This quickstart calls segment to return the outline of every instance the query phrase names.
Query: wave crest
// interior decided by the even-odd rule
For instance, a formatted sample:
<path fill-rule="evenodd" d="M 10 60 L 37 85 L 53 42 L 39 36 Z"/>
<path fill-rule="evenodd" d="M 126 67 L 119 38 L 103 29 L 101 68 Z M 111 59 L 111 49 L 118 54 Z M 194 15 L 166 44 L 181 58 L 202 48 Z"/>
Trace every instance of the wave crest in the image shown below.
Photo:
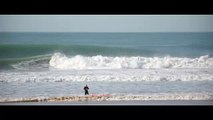
<path fill-rule="evenodd" d="M 47 54 L 48 55 L 35 56 L 27 58 L 22 58 L 21 60 L 17 59 L 20 61 L 22 61 L 15 64 L 12 64 L 11 66 L 16 69 L 21 70 L 35 70 L 42 69 L 47 68 L 45 69 L 49 68 L 49 64 L 48 63 L 50 59 L 51 55 Z"/>
<path fill-rule="evenodd" d="M 133 69 L 154 68 L 213 68 L 213 58 L 208 55 L 203 56 L 196 58 L 188 58 L 168 57 L 170 56 L 164 57 L 141 57 L 137 56 L 129 57 L 110 57 L 99 55 L 90 57 L 86 56 L 76 55 L 77 56 L 68 57 L 65 55 L 61 53 L 55 53 L 51 58 L 49 62 L 49 65 L 54 68 L 61 69 Z"/>

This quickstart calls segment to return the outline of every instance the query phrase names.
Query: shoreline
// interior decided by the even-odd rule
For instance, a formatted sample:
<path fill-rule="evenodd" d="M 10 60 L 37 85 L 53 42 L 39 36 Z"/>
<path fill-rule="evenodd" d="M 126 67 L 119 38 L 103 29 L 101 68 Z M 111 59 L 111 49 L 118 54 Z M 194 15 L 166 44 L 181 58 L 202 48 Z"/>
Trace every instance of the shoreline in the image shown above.
<path fill-rule="evenodd" d="M 213 105 L 213 95 L 199 94 L 157 94 L 145 95 L 147 94 L 141 95 L 120 95 L 100 94 L 93 94 L 91 95 L 83 95 L 69 96 L 49 97 L 44 97 L 24 98 L 8 99 L 4 99 L 0 100 L 0 105 L 11 104 L 15 105 L 22 104 L 44 104 L 42 105 L 54 104 L 52 105 L 59 104 L 76 105 L 78 104 L 83 105 L 90 104 L 88 105 L 95 104 L 108 104 L 106 105 L 113 104 L 119 104 L 123 105 L 128 104 L 132 105 L 137 104 L 144 104 L 144 105 L 148 104 L 152 105 L 153 104 L 191 104 L 195 105 L 195 103 Z"/>
<path fill-rule="evenodd" d="M 189 105 L 196 106 L 213 106 L 213 101 L 211 100 L 150 100 L 144 101 L 140 100 L 137 100 L 133 101 L 81 101 L 75 102 L 77 101 L 69 102 L 22 102 L 4 103 L 0 103 L 0 106 L 141 106 L 139 105 L 146 106 L 163 106 L 161 105 L 168 106 L 191 106 Z"/>

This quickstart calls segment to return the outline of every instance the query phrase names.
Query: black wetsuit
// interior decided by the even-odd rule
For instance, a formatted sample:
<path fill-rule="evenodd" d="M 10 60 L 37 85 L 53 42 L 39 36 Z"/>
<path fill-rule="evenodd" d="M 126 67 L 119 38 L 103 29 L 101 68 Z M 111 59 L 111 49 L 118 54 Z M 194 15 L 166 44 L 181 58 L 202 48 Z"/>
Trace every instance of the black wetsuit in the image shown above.
<path fill-rule="evenodd" d="M 89 95 L 89 91 L 88 93 L 89 87 L 85 86 L 84 89 L 85 91 L 85 95 Z"/>

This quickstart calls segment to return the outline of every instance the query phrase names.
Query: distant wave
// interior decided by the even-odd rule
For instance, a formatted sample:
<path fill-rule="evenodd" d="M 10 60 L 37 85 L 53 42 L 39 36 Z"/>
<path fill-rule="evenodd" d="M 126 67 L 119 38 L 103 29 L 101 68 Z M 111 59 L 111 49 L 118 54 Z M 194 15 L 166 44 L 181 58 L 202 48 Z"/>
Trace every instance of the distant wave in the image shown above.
<path fill-rule="evenodd" d="M 213 58 L 208 55 L 206 55 L 196 58 L 189 58 L 167 57 L 142 57 L 138 56 L 128 57 L 109 57 L 100 55 L 94 56 L 91 57 L 78 55 L 69 57 L 64 54 L 60 53 L 55 53 L 51 58 L 49 62 L 49 65 L 54 68 L 61 69 L 134 69 L 155 68 L 213 68 Z"/>
<path fill-rule="evenodd" d="M 8 70 L 9 69 L 13 69 L 26 70 L 33 69 L 35 70 L 39 68 L 42 69 L 44 68 L 44 65 L 47 69 L 49 67 L 48 63 L 50 59 L 52 54 L 47 54 L 45 55 L 40 55 L 27 57 L 15 58 L 6 58 L 0 59 L 0 67 L 1 65 L 0 69 L 4 69 Z"/>
<path fill-rule="evenodd" d="M 88 45 L 60 45 L 38 44 L 39 45 L 35 44 L 36 45 L 30 44 L 6 44 L 0 44 L 0 58 L 18 58 L 30 56 L 34 56 L 46 54 L 51 54 L 55 52 L 62 52 L 69 55 L 75 55 L 79 54 L 84 55 L 90 55 L 88 56 L 100 54 L 107 55 L 114 55 L 112 56 L 121 55 L 136 55 L 141 53 L 141 50 L 140 50 L 133 48 L 126 47 L 114 46 Z M 152 54 L 152 52 L 148 50 L 143 50 L 143 53 L 150 54 Z"/>
<path fill-rule="evenodd" d="M 47 68 L 45 69 L 49 68 L 48 62 L 49 62 L 51 55 L 49 54 L 45 55 L 43 55 L 30 57 L 24 58 L 21 59 L 22 61 L 15 64 L 11 64 L 12 67 L 16 69 L 23 70 L 35 70 L 42 69 Z M 20 59 L 16 59 L 19 60 L 20 60 Z"/>

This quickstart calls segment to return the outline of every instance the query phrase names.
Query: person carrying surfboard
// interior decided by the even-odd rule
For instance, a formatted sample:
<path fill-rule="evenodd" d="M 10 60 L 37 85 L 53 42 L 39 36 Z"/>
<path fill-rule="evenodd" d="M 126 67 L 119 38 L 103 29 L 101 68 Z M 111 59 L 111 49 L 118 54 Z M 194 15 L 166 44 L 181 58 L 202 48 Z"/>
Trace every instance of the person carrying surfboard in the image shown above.
<path fill-rule="evenodd" d="M 89 87 L 87 85 L 84 87 L 85 93 L 85 95 L 89 95 L 89 91 L 88 93 Z"/>

